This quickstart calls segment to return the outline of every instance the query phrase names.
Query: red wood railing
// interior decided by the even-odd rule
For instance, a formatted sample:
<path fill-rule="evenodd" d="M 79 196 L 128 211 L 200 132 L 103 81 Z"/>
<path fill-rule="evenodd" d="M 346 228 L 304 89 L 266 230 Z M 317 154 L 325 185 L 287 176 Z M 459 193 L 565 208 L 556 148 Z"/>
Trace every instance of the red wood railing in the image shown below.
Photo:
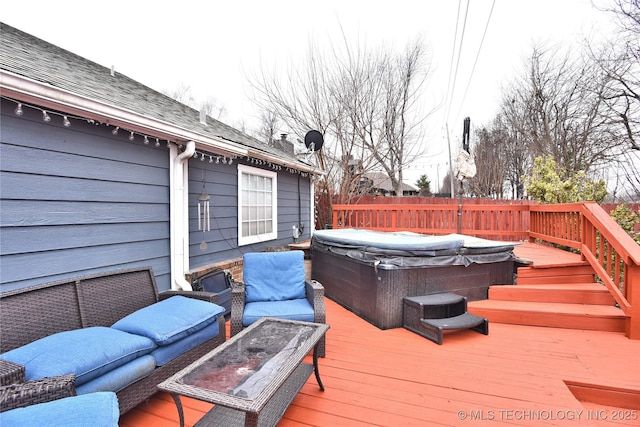
<path fill-rule="evenodd" d="M 514 241 L 528 239 L 529 217 L 529 205 L 489 205 L 467 204 L 460 210 L 458 205 L 452 204 L 360 204 L 356 205 L 333 205 L 333 228 L 363 228 L 382 231 L 410 231 L 428 234 L 440 235 L 461 232 L 466 234 L 484 238 Z"/>
<path fill-rule="evenodd" d="M 583 257 L 594 269 L 597 275 L 614 297 L 617 303 L 627 317 L 626 335 L 634 339 L 640 339 L 640 246 L 596 203 L 585 203 L 554 205 L 531 205 L 531 229 L 529 233 L 532 240 L 538 239 L 578 249 Z"/>
<path fill-rule="evenodd" d="M 383 231 L 409 231 L 437 235 L 460 233 L 488 239 L 514 241 L 526 240 L 548 242 L 578 250 L 583 258 L 590 263 L 597 275 L 611 293 L 627 317 L 626 335 L 633 339 L 640 339 L 640 247 L 597 203 L 584 203 L 549 205 L 462 204 L 394 204 L 333 205 L 333 228 L 361 228 Z"/>

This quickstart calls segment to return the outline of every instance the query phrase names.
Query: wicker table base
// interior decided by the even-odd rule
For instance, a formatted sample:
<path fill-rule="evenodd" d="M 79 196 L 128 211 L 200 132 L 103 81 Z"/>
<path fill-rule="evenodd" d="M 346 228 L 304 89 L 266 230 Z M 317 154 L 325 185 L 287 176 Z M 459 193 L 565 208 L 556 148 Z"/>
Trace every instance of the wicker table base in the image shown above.
<path fill-rule="evenodd" d="M 222 427 L 233 426 L 258 425 L 259 427 L 266 426 L 274 426 L 278 423 L 289 406 L 309 377 L 313 371 L 313 367 L 308 364 L 301 364 L 292 374 L 269 401 L 260 414 L 253 414 L 217 405 L 198 422 L 194 427 L 207 427 L 218 426 Z"/>

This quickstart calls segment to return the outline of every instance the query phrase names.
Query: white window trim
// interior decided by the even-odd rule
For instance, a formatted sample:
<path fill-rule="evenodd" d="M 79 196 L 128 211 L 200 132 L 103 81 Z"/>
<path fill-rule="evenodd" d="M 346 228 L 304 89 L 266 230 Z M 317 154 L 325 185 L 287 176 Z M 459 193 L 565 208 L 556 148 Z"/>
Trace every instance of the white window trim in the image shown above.
<path fill-rule="evenodd" d="M 278 229 L 277 202 L 277 173 L 275 172 L 239 164 L 238 169 L 238 245 L 240 246 L 277 239 Z M 272 180 L 272 209 L 273 227 L 271 232 L 253 236 L 242 236 L 242 223 L 243 219 L 242 214 L 242 174 L 244 173 L 271 178 Z"/>

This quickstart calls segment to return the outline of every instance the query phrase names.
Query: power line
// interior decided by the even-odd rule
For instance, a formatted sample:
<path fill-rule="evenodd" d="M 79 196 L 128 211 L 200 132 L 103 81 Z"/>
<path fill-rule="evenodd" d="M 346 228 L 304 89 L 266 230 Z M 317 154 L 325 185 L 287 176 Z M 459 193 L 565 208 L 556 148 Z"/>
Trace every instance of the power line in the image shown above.
<path fill-rule="evenodd" d="M 449 97 L 451 86 L 451 79 L 453 70 L 453 66 L 455 55 L 456 46 L 457 44 L 458 28 L 460 12 L 461 2 L 463 0 L 459 0 L 457 13 L 456 18 L 456 23 L 454 35 L 454 40 L 452 48 L 452 52 L 450 64 L 449 74 L 448 78 L 447 89 L 445 97 L 447 104 L 450 104 L 451 100 L 450 101 Z M 445 116 L 445 123 L 447 118 Z"/>
<path fill-rule="evenodd" d="M 471 1 L 467 0 L 467 4 L 463 23 L 462 32 L 458 52 L 458 57 L 456 62 L 456 66 L 454 76 L 451 92 L 449 105 L 446 116 L 446 121 L 448 124 L 449 115 L 451 108 L 456 84 L 459 65 L 463 45 L 467 19 L 470 2 Z"/>
<path fill-rule="evenodd" d="M 459 117 L 461 111 L 464 104 L 473 75 L 479 58 L 485 37 L 487 33 L 496 1 L 497 0 L 493 0 L 492 6 L 486 23 L 484 31 L 478 50 L 474 63 L 466 88 L 460 106 L 455 118 Z"/>

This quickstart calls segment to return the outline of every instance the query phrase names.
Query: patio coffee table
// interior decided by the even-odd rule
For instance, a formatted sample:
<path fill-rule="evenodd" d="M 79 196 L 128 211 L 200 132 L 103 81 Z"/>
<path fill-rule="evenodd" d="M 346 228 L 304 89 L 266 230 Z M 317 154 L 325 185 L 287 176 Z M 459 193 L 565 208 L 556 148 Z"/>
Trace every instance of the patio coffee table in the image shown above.
<path fill-rule="evenodd" d="M 185 424 L 180 395 L 216 404 L 199 422 L 195 426 L 275 426 L 313 371 L 321 391 L 325 391 L 318 372 L 318 357 L 315 350 L 318 342 L 328 329 L 330 325 L 268 318 L 262 318 L 220 346 L 158 385 L 158 389 L 171 393 L 178 409 L 181 427 Z M 302 361 L 313 348 L 313 365 Z"/>

